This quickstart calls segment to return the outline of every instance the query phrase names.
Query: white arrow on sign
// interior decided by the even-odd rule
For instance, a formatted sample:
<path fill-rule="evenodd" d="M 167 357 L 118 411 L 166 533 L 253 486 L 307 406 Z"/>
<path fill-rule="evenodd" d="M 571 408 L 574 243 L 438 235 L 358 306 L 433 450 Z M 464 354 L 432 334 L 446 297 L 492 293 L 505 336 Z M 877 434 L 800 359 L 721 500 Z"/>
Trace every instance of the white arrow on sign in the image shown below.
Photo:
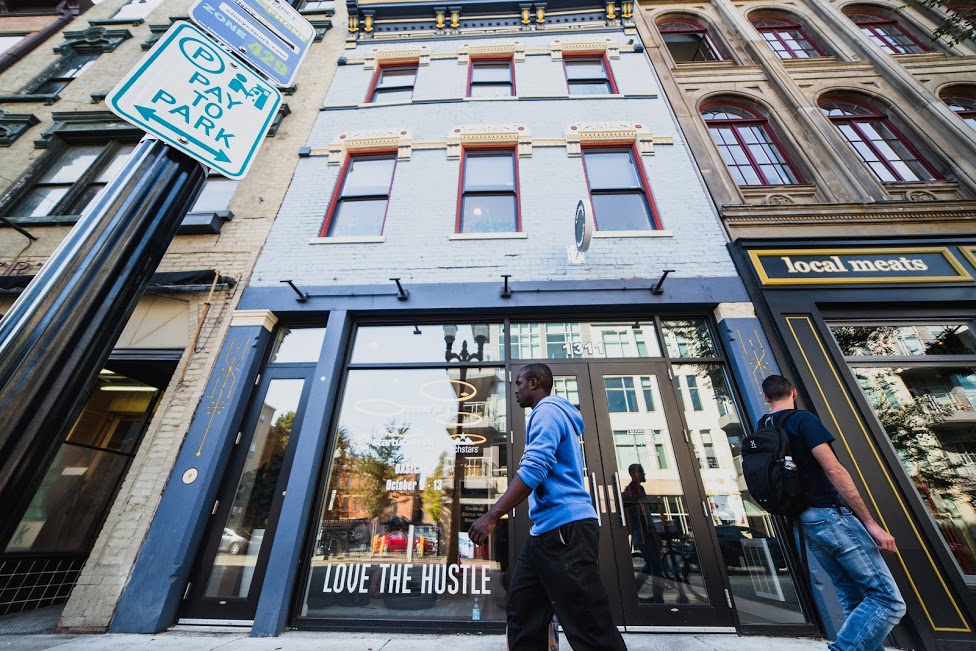
<path fill-rule="evenodd" d="M 222 50 L 201 31 L 189 23 L 177 21 L 139 64 L 125 76 L 106 98 L 107 105 L 116 114 L 230 178 L 239 179 L 246 174 L 282 101 L 280 92 Z"/>

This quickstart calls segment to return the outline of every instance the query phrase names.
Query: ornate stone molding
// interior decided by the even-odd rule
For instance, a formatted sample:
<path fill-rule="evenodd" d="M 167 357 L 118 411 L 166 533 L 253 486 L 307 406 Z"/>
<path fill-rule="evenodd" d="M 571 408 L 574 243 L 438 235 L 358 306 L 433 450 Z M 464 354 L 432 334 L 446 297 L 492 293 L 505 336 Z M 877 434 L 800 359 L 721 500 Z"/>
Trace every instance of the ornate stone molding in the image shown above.
<path fill-rule="evenodd" d="M 425 66 L 429 65 L 431 52 L 428 46 L 424 45 L 416 48 L 406 49 L 387 50 L 375 49 L 364 56 L 364 70 L 373 70 L 379 65 L 388 65 L 397 63 L 418 62 L 420 66 Z"/>
<path fill-rule="evenodd" d="M 636 143 L 640 156 L 653 155 L 653 147 L 655 139 L 648 128 L 644 125 L 639 123 L 617 122 L 589 122 L 570 125 L 566 132 L 566 141 L 567 153 L 569 157 L 580 157 L 582 153 L 582 146 L 597 144 L 627 144 Z"/>
<path fill-rule="evenodd" d="M 471 58 L 497 58 L 512 57 L 515 62 L 524 62 L 526 53 L 525 46 L 516 41 L 508 44 L 490 45 L 478 45 L 472 46 L 468 44 L 464 44 L 459 47 L 457 60 L 459 65 L 467 65 Z"/>
<path fill-rule="evenodd" d="M 340 165 L 348 154 L 360 153 L 372 151 L 389 151 L 396 150 L 398 160 L 409 160 L 412 152 L 412 136 L 409 131 L 398 129 L 375 130 L 342 133 L 329 145 L 329 165 Z"/>
<path fill-rule="evenodd" d="M 620 53 L 620 45 L 610 38 L 599 41 L 571 41 L 555 40 L 550 43 L 550 53 L 552 60 L 561 60 L 565 54 L 606 54 L 609 59 L 619 59 Z"/>
<path fill-rule="evenodd" d="M 257 309 L 255 310 L 235 310 L 231 318 L 231 327 L 238 327 L 259 326 L 272 332 L 279 318 L 272 311 L 264 309 Z"/>
<path fill-rule="evenodd" d="M 460 126 L 453 128 L 447 138 L 447 156 L 449 160 L 456 160 L 460 158 L 462 149 L 466 147 L 480 147 L 510 145 L 517 148 L 519 158 L 531 157 L 532 144 L 530 131 L 522 125 L 514 124 L 484 124 Z"/>
<path fill-rule="evenodd" d="M 113 51 L 125 40 L 133 35 L 126 29 L 109 29 L 99 26 L 95 26 L 81 31 L 63 32 L 65 41 L 53 49 L 58 54 L 99 54 Z"/>
<path fill-rule="evenodd" d="M 39 119 L 32 114 L 14 114 L 0 109 L 0 147 L 8 147 L 21 135 L 32 126 L 39 123 Z"/>
<path fill-rule="evenodd" d="M 976 201 L 925 201 L 921 202 L 891 201 L 875 204 L 808 204 L 724 205 L 721 210 L 723 220 L 731 225 L 742 226 L 750 225 L 840 223 L 874 223 L 963 222 L 976 221 Z"/>

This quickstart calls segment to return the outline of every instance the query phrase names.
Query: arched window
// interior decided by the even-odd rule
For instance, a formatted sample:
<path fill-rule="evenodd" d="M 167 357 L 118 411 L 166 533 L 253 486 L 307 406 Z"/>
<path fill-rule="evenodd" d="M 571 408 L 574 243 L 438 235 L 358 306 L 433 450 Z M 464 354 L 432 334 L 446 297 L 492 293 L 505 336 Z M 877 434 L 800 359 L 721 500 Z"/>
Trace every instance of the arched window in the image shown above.
<path fill-rule="evenodd" d="M 690 17 L 681 16 L 663 18 L 657 22 L 657 26 L 667 47 L 675 62 L 699 62 L 720 61 L 725 58 L 715 44 L 708 32 L 708 28 Z"/>
<path fill-rule="evenodd" d="M 770 128 L 766 119 L 753 110 L 729 103 L 711 104 L 702 110 L 702 115 L 713 139 L 738 186 L 754 186 L 796 184 L 801 182 L 800 175 L 789 160 Z"/>
<path fill-rule="evenodd" d="M 955 88 L 944 91 L 940 94 L 940 98 L 962 119 L 971 127 L 976 129 L 976 88 L 968 89 L 961 89 Z"/>
<path fill-rule="evenodd" d="M 932 181 L 937 178 L 935 171 L 922 157 L 905 137 L 894 126 L 884 110 L 846 98 L 830 98 L 820 100 L 819 105 L 824 114 L 835 124 L 863 161 L 883 183 Z"/>
<path fill-rule="evenodd" d="M 782 16 L 760 15 L 749 18 L 751 22 L 780 59 L 792 59 L 824 56 L 827 54 L 820 45 L 806 34 L 802 26 L 797 22 Z"/>
<path fill-rule="evenodd" d="M 893 15 L 876 11 L 855 8 L 845 14 L 884 52 L 891 54 L 902 54 L 923 53 L 932 50 L 914 36 Z"/>

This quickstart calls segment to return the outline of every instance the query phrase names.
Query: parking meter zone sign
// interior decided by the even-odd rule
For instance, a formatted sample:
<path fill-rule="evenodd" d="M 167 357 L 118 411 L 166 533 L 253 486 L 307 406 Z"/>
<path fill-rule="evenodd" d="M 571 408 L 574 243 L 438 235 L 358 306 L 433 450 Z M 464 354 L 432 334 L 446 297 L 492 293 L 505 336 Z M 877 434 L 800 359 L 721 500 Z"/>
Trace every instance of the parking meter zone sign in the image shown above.
<path fill-rule="evenodd" d="M 280 92 L 219 48 L 202 32 L 191 24 L 179 21 L 170 28 L 148 54 L 113 90 L 105 100 L 114 113 L 232 179 L 240 179 L 246 174 L 282 101 Z"/>

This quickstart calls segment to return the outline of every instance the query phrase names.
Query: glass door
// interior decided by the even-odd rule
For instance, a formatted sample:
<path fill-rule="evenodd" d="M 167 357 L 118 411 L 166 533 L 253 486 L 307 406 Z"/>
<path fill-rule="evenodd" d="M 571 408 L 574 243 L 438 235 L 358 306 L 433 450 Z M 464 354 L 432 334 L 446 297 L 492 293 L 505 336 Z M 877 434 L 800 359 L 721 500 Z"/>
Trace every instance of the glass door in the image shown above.
<path fill-rule="evenodd" d="M 181 612 L 181 621 L 197 619 L 229 621 L 248 621 L 253 619 L 288 474 L 287 469 L 291 463 L 289 444 L 301 416 L 298 412 L 309 384 L 305 376 L 310 371 L 300 368 L 267 369 L 230 459 L 224 482 L 218 494 L 216 509 L 207 529 Z"/>

